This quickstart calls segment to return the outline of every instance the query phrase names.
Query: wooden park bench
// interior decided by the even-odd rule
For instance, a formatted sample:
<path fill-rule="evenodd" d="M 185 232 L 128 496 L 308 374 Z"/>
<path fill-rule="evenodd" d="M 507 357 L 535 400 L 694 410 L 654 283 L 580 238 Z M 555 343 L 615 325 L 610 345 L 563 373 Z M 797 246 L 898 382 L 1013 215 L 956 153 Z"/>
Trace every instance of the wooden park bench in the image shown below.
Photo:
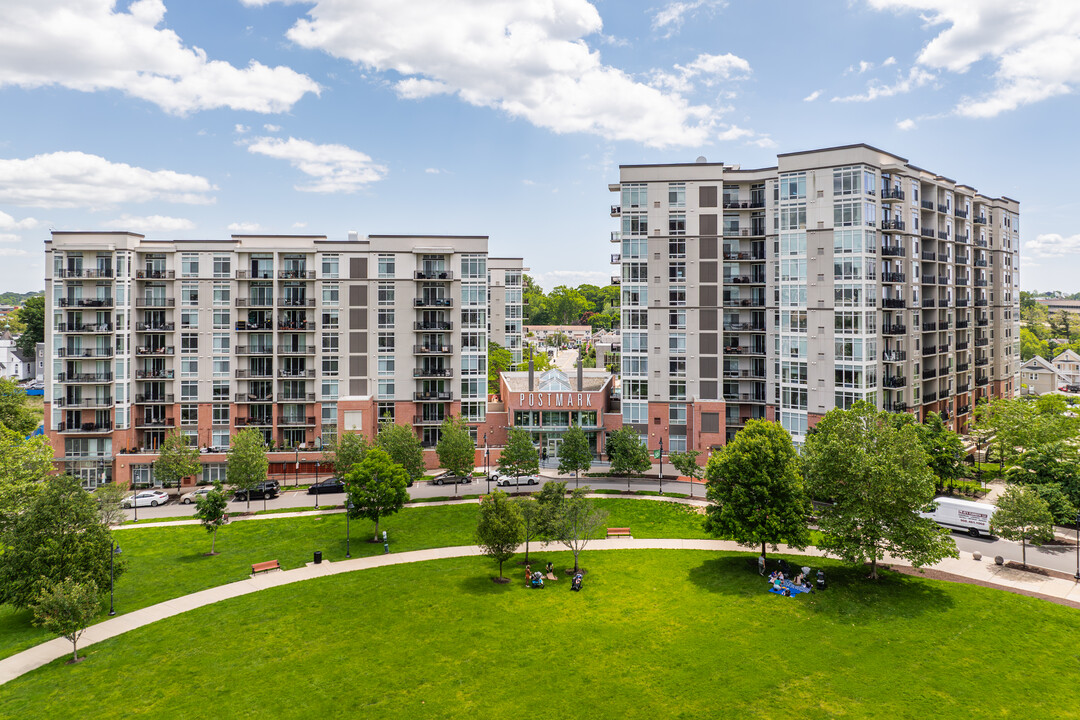
<path fill-rule="evenodd" d="M 273 561 L 268 561 L 252 564 L 252 575 L 258 574 L 258 573 L 272 570 L 281 569 L 278 560 L 271 560 Z"/>
<path fill-rule="evenodd" d="M 620 537 L 631 537 L 630 528 L 607 528 L 607 538 Z"/>

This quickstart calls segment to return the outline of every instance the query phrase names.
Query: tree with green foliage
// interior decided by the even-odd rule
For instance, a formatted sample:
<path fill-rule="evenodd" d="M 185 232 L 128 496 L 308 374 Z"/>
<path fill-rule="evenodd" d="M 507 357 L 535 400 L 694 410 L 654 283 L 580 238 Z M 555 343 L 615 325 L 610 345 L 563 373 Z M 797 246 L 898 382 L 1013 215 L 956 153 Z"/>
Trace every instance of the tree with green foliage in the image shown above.
<path fill-rule="evenodd" d="M 18 608 L 28 608 L 48 583 L 70 578 L 92 581 L 101 587 L 109 582 L 113 542 L 110 530 L 101 523 L 97 501 L 82 488 L 78 480 L 68 475 L 46 477 L 28 505 L 0 540 L 5 548 L 0 557 L 0 603 L 9 603 Z M 125 566 L 121 558 L 115 565 L 116 578 L 123 574 Z"/>
<path fill-rule="evenodd" d="M 410 426 L 396 424 L 388 420 L 384 420 L 381 425 L 376 440 L 377 446 L 388 453 L 393 461 L 404 468 L 411 484 L 423 477 L 425 469 L 424 454 L 420 440 Z"/>
<path fill-rule="evenodd" d="M 935 412 L 929 412 L 919 428 L 921 441 L 927 453 L 931 470 L 939 480 L 939 486 L 962 477 L 965 472 L 963 465 L 964 455 L 964 446 L 961 437 L 945 425 L 940 415 Z"/>
<path fill-rule="evenodd" d="M 469 431 L 469 427 L 462 416 L 449 416 L 442 422 L 440 430 L 440 438 L 436 446 L 436 450 L 441 466 L 456 476 L 463 478 L 470 478 L 475 468 L 475 444 Z M 457 491 L 457 483 L 455 483 L 455 494 Z"/>
<path fill-rule="evenodd" d="M 1047 359 L 1050 353 L 1049 346 L 1045 340 L 1038 337 L 1034 331 L 1023 326 L 1020 330 L 1020 338 L 1021 360 L 1025 362 L 1031 359 L 1037 355 Z"/>
<path fill-rule="evenodd" d="M 76 663 L 80 661 L 77 651 L 78 640 L 100 610 L 100 593 L 97 585 L 93 580 L 79 581 L 67 577 L 60 581 L 47 581 L 31 605 L 35 625 L 43 627 L 48 631 L 71 642 L 73 647 L 73 658 L 68 663 Z"/>
<path fill-rule="evenodd" d="M 533 443 L 529 432 L 518 426 L 511 426 L 508 432 L 508 439 L 500 455 L 498 463 L 499 470 L 502 474 L 516 477 L 539 473 L 539 455 Z"/>
<path fill-rule="evenodd" d="M 388 453 L 379 448 L 372 448 L 361 462 L 354 465 L 345 477 L 346 491 L 353 509 L 349 511 L 351 517 L 371 519 L 375 524 L 375 540 L 378 540 L 380 520 L 401 510 L 408 498 L 408 475 L 402 466 L 394 462 Z"/>
<path fill-rule="evenodd" d="M 503 574 L 503 563 L 514 555 L 524 536 L 523 520 L 520 507 L 511 501 L 505 493 L 497 490 L 481 499 L 478 523 L 475 533 L 476 541 L 486 555 L 499 563 L 499 582 L 505 581 Z"/>
<path fill-rule="evenodd" d="M 610 461 L 610 474 L 618 476 L 644 473 L 651 469 L 652 465 L 651 459 L 647 446 L 634 429 L 630 427 L 623 427 L 610 433 L 607 440 L 607 451 Z"/>
<path fill-rule="evenodd" d="M 20 319 L 18 312 L 10 312 L 5 315 L 0 317 L 0 334 L 8 332 L 15 336 L 19 336 L 25 332 L 26 328 Z"/>
<path fill-rule="evenodd" d="M 1062 441 L 1075 437 L 1078 427 L 1078 419 L 1069 412 L 1066 400 L 1061 395 L 1044 395 L 1033 400 L 1024 398 L 996 398 L 979 402 L 974 409 L 974 422 L 971 431 L 981 443 L 989 443 L 996 452 L 996 458 L 1003 465 L 1016 463 L 1020 455 L 1026 450 L 1044 444 Z"/>
<path fill-rule="evenodd" d="M 510 370 L 513 364 L 513 353 L 508 349 L 489 339 L 488 346 L 488 394 L 499 394 L 500 390 L 499 379 L 499 374 Z"/>
<path fill-rule="evenodd" d="M 0 426 L 0 512 L 0 536 L 4 533 L 27 506 L 45 478 L 53 471 L 54 452 L 44 435 L 27 438 L 14 431 Z"/>
<path fill-rule="evenodd" d="M 323 455 L 324 461 L 333 465 L 335 473 L 342 478 L 352 469 L 355 464 L 362 462 L 372 445 L 363 433 L 352 431 L 341 432 L 339 437 L 324 448 Z"/>
<path fill-rule="evenodd" d="M 578 424 L 573 423 L 563 436 L 559 451 L 559 462 L 558 473 L 563 474 L 574 474 L 576 485 L 580 474 L 586 472 L 591 468 L 593 460 L 593 453 L 586 434 Z"/>
<path fill-rule="evenodd" d="M 574 573 L 579 572 L 579 556 L 597 531 L 606 524 L 608 512 L 599 508 L 587 495 L 592 490 L 588 485 L 571 491 L 570 496 L 558 505 L 554 515 L 550 519 L 550 532 L 552 538 L 566 546 L 574 555 Z"/>
<path fill-rule="evenodd" d="M 244 491 L 249 510 L 251 491 L 261 482 L 266 481 L 268 468 L 267 450 L 263 434 L 257 428 L 244 428 L 233 437 L 228 451 L 226 469 L 226 481 L 233 491 Z"/>
<path fill-rule="evenodd" d="M 918 513 L 932 502 L 935 492 L 935 480 L 916 425 L 895 426 L 890 420 L 889 413 L 878 410 L 868 402 L 858 401 L 849 410 L 833 409 L 826 414 L 807 438 L 804 451 L 804 464 L 808 489 L 812 497 L 832 503 L 820 509 L 818 525 L 823 537 L 818 546 L 849 562 L 860 564 L 870 562 L 870 579 L 877 579 L 877 565 L 886 553 L 909 560 L 914 567 L 921 567 L 958 554 L 949 532 Z"/>
<path fill-rule="evenodd" d="M 98 486 L 94 492 L 94 497 L 98 504 L 99 517 L 102 524 L 108 527 L 122 524 L 126 518 L 122 504 L 127 491 L 116 483 L 110 482 Z"/>
<path fill-rule="evenodd" d="M 529 563 L 530 542 L 543 536 L 545 528 L 544 519 L 544 509 L 536 497 L 532 495 L 524 495 L 513 498 L 518 508 L 522 519 L 522 541 L 525 545 L 525 562 Z"/>
<path fill-rule="evenodd" d="M 216 533 L 219 528 L 226 523 L 227 498 L 220 482 L 216 482 L 212 490 L 201 496 L 196 497 L 196 509 L 195 516 L 201 523 L 206 530 L 212 534 L 212 546 L 209 555 L 216 555 Z"/>
<path fill-rule="evenodd" d="M 682 476 L 689 478 L 691 485 L 691 495 L 693 492 L 693 483 L 704 475 L 705 468 L 699 464 L 697 459 L 702 453 L 702 451 L 696 450 L 690 450 L 683 452 L 675 452 L 669 453 L 669 459 L 676 470 Z"/>
<path fill-rule="evenodd" d="M 712 454 L 706 468 L 707 487 L 706 496 L 711 501 L 706 510 L 705 529 L 713 535 L 734 540 L 741 545 L 761 548 L 761 556 L 765 557 L 768 544 L 775 551 L 781 542 L 803 550 L 809 543 L 807 517 L 810 512 L 810 501 L 805 491 L 800 460 L 789 433 L 778 423 L 762 420 L 750 420 L 723 449 Z"/>
<path fill-rule="evenodd" d="M 1017 485 L 1009 485 L 998 499 L 997 510 L 992 517 L 991 526 L 994 533 L 1008 540 L 1022 540 L 1022 563 L 1026 568 L 1026 544 L 1030 542 L 1037 545 L 1053 540 L 1053 519 L 1049 506 L 1033 488 Z"/>
<path fill-rule="evenodd" d="M 1048 506 L 1055 523 L 1060 524 L 1074 524 L 1077 513 L 1077 507 L 1066 494 L 1059 483 L 1047 483 L 1030 486 Z"/>
<path fill-rule="evenodd" d="M 183 478 L 197 476 L 201 471 L 198 448 L 187 444 L 183 435 L 177 430 L 171 430 L 167 434 L 159 450 L 159 454 L 154 466 L 154 472 L 155 478 L 161 480 L 165 488 L 176 486 L 179 494 Z"/>
<path fill-rule="evenodd" d="M 36 343 L 44 342 L 45 324 L 45 300 L 44 295 L 37 295 L 27 299 L 18 310 L 18 319 L 25 328 L 16 341 L 16 345 L 27 358 L 36 358 Z"/>
<path fill-rule="evenodd" d="M 591 303 L 575 288 L 561 285 L 555 287 L 547 297 L 546 302 L 547 308 L 551 318 L 551 324 L 558 325 L 566 325 L 577 324 L 584 312 L 589 309 Z"/>
<path fill-rule="evenodd" d="M 542 373 L 554 367 L 550 357 L 545 351 L 532 354 L 535 373 Z M 524 371 L 528 370 L 528 362 L 529 356 L 527 353 L 524 361 L 516 365 L 514 369 L 518 371 Z"/>
<path fill-rule="evenodd" d="M 40 420 L 36 413 L 27 406 L 26 395 L 25 391 L 12 380 L 5 377 L 0 377 L 0 425 L 24 437 L 34 431 L 40 425 Z"/>

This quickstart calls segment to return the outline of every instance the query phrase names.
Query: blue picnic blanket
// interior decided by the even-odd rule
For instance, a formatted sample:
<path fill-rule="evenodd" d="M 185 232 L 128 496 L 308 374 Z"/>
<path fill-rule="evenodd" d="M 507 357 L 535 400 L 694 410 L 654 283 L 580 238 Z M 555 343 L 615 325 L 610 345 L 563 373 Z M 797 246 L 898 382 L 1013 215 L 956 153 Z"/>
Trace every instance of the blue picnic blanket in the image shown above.
<path fill-rule="evenodd" d="M 811 589 L 796 584 L 788 580 L 784 580 L 781 584 L 790 591 L 792 597 L 801 593 L 809 593 Z M 769 592 L 783 596 L 783 592 L 773 586 L 770 585 Z"/>

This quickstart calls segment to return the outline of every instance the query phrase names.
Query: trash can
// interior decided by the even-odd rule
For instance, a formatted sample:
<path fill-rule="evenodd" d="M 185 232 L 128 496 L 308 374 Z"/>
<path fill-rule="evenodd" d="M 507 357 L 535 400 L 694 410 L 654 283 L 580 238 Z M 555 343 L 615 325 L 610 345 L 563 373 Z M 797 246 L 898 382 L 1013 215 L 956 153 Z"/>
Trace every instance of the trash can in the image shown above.
<path fill-rule="evenodd" d="M 321 564 L 322 560 L 322 552 L 320 551 L 314 551 L 314 564 Z"/>

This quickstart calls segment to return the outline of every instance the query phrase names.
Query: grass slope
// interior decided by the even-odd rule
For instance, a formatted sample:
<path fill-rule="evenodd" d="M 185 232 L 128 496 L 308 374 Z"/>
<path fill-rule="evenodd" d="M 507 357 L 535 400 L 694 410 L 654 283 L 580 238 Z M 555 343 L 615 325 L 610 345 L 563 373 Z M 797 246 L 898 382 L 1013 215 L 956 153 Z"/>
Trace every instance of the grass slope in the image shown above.
<path fill-rule="evenodd" d="M 198 591 L 249 577 L 251 563 L 277 559 L 285 570 L 302 566 L 320 549 L 329 561 L 346 557 L 346 520 L 343 513 L 323 516 L 235 522 L 219 530 L 215 557 L 206 556 L 212 542 L 209 534 L 200 526 L 181 526 L 124 530 L 114 533 L 129 571 L 116 584 L 115 604 L 119 614 Z M 474 544 L 478 504 L 407 508 L 379 525 L 388 531 L 392 553 L 437 547 Z M 636 500 L 599 499 L 597 505 L 610 511 L 609 526 L 630 527 L 637 538 L 702 538 L 701 516 L 684 505 Z M 0 657 L 6 657 L 50 638 L 42 629 L 31 626 L 31 613 L 0 605 Z M 374 524 L 363 519 L 351 521 L 351 555 L 359 557 L 383 553 L 383 545 L 366 542 L 373 536 Z M 107 604 L 100 617 L 104 621 Z"/>
<path fill-rule="evenodd" d="M 691 551 L 605 551 L 585 554 L 588 573 L 584 593 L 570 593 L 565 578 L 542 591 L 527 590 L 519 579 L 505 587 L 490 582 L 495 564 L 480 558 L 464 558 L 377 569 L 308 581 L 238 598 L 158 623 L 89 648 L 88 659 L 76 667 L 57 662 L 0 687 L 0 718 L 231 717 L 526 718 L 867 718 L 1076 717 L 1072 694 L 1080 678 L 1072 639 L 1080 629 L 1080 614 L 1060 606 L 998 591 L 889 574 L 876 585 L 830 563 L 831 587 L 824 593 L 790 599 L 765 593 L 766 583 L 747 568 L 743 555 Z M 572 562 L 568 553 L 544 553 L 560 567 Z"/>

